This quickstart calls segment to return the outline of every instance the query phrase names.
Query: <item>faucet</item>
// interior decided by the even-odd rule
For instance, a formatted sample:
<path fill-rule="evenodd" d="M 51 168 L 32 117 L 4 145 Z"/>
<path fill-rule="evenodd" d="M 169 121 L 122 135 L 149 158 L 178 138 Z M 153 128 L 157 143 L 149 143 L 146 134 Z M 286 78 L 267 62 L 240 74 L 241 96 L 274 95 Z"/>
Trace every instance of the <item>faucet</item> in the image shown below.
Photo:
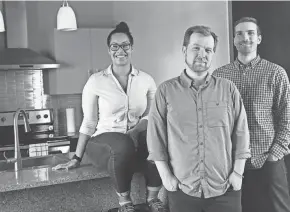
<path fill-rule="evenodd" d="M 26 115 L 25 110 L 19 108 L 14 114 L 13 118 L 14 128 L 14 158 L 10 159 L 7 159 L 7 162 L 11 163 L 15 163 L 14 164 L 15 171 L 18 171 L 22 169 L 22 162 L 20 149 L 19 140 L 18 124 L 18 120 L 20 113 L 22 113 L 24 122 L 24 126 L 25 132 L 29 132 L 31 131 L 27 116 Z"/>

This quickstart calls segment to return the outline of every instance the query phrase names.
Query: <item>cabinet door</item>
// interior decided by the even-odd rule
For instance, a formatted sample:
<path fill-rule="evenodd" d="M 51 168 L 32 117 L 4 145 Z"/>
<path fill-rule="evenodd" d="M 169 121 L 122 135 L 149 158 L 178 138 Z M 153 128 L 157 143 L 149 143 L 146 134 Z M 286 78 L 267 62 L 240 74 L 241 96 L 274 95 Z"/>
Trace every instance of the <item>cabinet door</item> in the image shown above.
<path fill-rule="evenodd" d="M 111 60 L 108 52 L 107 41 L 107 37 L 109 34 L 113 29 L 111 28 L 94 28 L 92 29 L 91 30 L 91 58 L 92 68 L 95 70 L 100 70 L 106 68 L 111 64 Z"/>
<path fill-rule="evenodd" d="M 90 29 L 79 29 L 75 31 L 65 32 L 55 30 L 54 34 L 55 44 L 55 57 L 60 66 L 61 67 L 54 72 L 55 73 L 51 72 L 49 86 L 50 84 L 50 94 L 76 94 L 81 93 L 85 84 L 87 80 L 88 72 L 91 68 L 91 56 Z"/>

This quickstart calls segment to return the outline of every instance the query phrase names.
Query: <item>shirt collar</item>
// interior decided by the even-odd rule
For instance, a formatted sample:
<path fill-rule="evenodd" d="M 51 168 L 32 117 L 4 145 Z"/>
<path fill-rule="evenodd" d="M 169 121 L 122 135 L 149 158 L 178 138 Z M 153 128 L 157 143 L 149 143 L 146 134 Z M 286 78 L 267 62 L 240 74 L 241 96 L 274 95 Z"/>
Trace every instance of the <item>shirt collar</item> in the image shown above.
<path fill-rule="evenodd" d="M 180 76 L 181 82 L 181 84 L 185 87 L 190 87 L 194 84 L 194 80 L 193 80 L 186 74 L 186 70 L 190 68 L 186 65 L 186 67 L 183 71 Z M 212 77 L 212 75 L 208 72 L 207 77 L 206 75 L 205 83 L 203 84 L 207 85 L 210 81 Z"/>
<path fill-rule="evenodd" d="M 188 77 L 186 73 L 186 69 L 184 69 L 181 74 L 180 76 L 181 82 L 181 84 L 185 87 L 190 87 L 192 84 L 192 80 Z"/>
<path fill-rule="evenodd" d="M 113 74 L 112 71 L 112 66 L 111 64 L 108 68 L 103 71 L 103 75 L 112 75 Z M 130 74 L 134 76 L 137 76 L 139 74 L 139 70 L 135 69 L 131 64 L 131 73 Z"/>
<path fill-rule="evenodd" d="M 234 62 L 234 63 L 236 67 L 237 68 L 239 69 L 243 67 L 249 67 L 253 68 L 259 63 L 261 59 L 259 55 L 256 55 L 258 56 L 254 58 L 250 63 L 246 64 L 246 65 L 242 63 L 242 62 L 238 60 L 238 59 L 237 57 L 235 61 Z"/>

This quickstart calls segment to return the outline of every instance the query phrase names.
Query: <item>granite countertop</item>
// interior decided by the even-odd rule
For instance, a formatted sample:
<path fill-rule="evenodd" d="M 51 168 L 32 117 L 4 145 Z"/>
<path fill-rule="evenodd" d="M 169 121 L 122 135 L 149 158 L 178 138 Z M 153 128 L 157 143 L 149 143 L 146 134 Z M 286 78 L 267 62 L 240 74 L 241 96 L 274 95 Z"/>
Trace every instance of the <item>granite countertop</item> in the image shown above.
<path fill-rule="evenodd" d="M 47 186 L 66 183 L 99 178 L 109 177 L 109 174 L 103 169 L 99 169 L 94 167 L 84 158 L 81 164 L 78 168 L 67 170 L 55 170 L 57 171 L 52 170 L 52 167 L 39 168 L 31 169 L 23 169 L 17 172 L 13 171 L 0 172 L 0 192 L 3 192 L 15 190 L 26 189 L 36 187 Z"/>

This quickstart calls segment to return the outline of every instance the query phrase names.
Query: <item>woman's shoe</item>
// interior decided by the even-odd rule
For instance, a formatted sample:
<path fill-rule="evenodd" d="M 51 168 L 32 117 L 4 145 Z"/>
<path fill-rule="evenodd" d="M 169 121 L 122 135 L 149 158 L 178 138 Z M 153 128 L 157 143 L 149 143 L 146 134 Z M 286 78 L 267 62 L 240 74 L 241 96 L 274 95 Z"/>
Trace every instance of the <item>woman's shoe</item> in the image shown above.
<path fill-rule="evenodd" d="M 118 210 L 118 212 L 137 212 L 137 211 L 132 203 L 128 203 L 126 204 L 121 206 Z"/>
<path fill-rule="evenodd" d="M 149 205 L 150 212 L 168 212 L 167 208 L 166 207 L 162 202 L 162 201 L 157 198 L 152 200 L 151 199 L 148 203 L 148 207 Z"/>

